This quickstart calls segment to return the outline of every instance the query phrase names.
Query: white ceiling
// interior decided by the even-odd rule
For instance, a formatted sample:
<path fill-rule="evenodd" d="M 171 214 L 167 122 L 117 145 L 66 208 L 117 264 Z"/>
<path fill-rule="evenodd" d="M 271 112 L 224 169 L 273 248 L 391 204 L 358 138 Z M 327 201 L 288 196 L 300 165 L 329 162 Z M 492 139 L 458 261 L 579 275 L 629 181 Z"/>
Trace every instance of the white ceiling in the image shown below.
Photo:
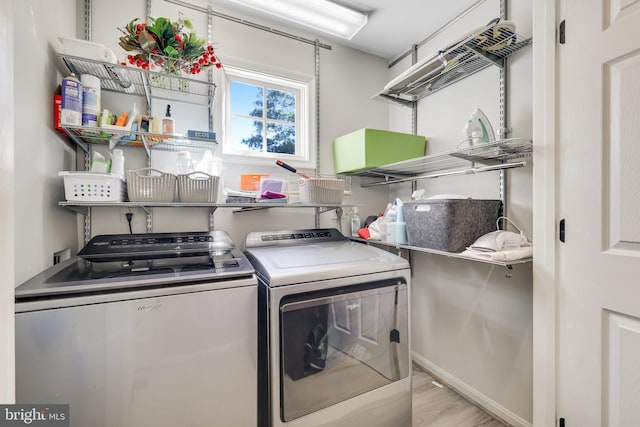
<path fill-rule="evenodd" d="M 368 24 L 351 40 L 337 39 L 325 34 L 317 34 L 321 38 L 330 40 L 386 58 L 393 58 L 409 50 L 413 44 L 419 43 L 445 23 L 450 20 L 477 1 L 474 0 L 335 0 L 334 1 L 368 13 L 369 17 Z M 271 16 L 261 15 L 251 9 L 247 9 L 225 0 L 210 0 L 211 3 L 223 5 L 231 9 L 240 10 L 249 15 L 259 16 L 275 23 L 280 23 L 295 27 L 295 24 Z M 306 33 L 311 30 L 302 26 Z"/>

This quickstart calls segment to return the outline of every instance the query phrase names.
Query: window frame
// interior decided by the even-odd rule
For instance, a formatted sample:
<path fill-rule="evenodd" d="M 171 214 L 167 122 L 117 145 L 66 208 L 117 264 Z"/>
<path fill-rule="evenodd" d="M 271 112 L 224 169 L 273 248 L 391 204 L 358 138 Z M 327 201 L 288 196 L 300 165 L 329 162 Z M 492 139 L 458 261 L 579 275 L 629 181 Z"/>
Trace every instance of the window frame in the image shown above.
<path fill-rule="evenodd" d="M 316 142 L 312 136 L 311 97 L 311 81 L 303 79 L 282 73 L 267 73 L 255 71 L 242 67 L 225 65 L 225 77 L 223 86 L 222 119 L 222 155 L 226 158 L 254 164 L 273 164 L 277 158 L 298 167 L 315 168 L 316 159 L 315 154 Z M 237 149 L 233 144 L 230 137 L 231 121 L 234 116 L 231 112 L 231 81 L 263 87 L 266 98 L 266 91 L 272 89 L 296 93 L 296 121 L 291 123 L 296 127 L 296 154 L 274 153 L 263 151 Z M 280 121 L 266 118 L 266 105 L 263 105 L 263 117 L 255 119 L 265 123 L 280 123 Z"/>

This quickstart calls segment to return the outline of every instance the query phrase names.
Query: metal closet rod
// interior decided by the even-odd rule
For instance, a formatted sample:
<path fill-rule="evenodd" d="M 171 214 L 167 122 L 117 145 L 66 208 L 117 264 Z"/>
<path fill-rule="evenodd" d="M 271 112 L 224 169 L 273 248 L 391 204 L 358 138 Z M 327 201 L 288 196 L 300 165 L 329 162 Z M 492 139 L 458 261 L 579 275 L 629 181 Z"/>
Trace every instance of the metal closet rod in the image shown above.
<path fill-rule="evenodd" d="M 487 0 L 478 0 L 452 19 L 443 25 L 419 43 L 413 46 L 405 52 L 397 57 L 389 64 L 388 68 L 392 68 L 394 66 L 403 59 L 412 54 L 414 50 L 422 46 L 434 38 L 439 34 L 445 30 L 450 26 L 456 22 L 476 8 Z"/>
<path fill-rule="evenodd" d="M 432 179 L 447 176 L 464 175 L 480 173 L 484 172 L 509 169 L 523 167 L 527 165 L 527 161 L 522 161 L 518 162 L 469 168 L 460 170 L 413 176 L 404 178 L 400 178 L 377 182 L 371 183 L 362 183 L 360 187 L 368 187 L 393 184 L 419 180 L 422 179 Z"/>
<path fill-rule="evenodd" d="M 179 0 L 163 0 L 166 2 L 171 3 L 207 14 L 210 14 L 217 17 L 264 31 L 288 38 L 312 45 L 316 45 L 316 41 L 308 39 L 273 28 L 252 22 L 244 19 L 238 18 L 222 13 L 213 11 L 203 7 L 195 5 Z M 319 47 L 329 50 L 332 50 L 331 45 L 320 43 Z"/>

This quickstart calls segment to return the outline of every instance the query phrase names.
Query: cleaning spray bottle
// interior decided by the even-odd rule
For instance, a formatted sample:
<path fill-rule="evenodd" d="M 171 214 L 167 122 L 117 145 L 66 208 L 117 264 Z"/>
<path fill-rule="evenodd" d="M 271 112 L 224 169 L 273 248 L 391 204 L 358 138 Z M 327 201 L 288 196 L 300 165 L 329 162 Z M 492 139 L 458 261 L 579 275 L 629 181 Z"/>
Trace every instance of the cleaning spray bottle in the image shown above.
<path fill-rule="evenodd" d="M 486 115 L 478 108 L 476 108 L 465 126 L 463 132 L 465 139 L 470 141 L 472 145 L 485 144 L 496 140 L 495 134 L 491 125 Z"/>
<path fill-rule="evenodd" d="M 162 133 L 166 135 L 169 135 L 174 134 L 175 130 L 175 121 L 171 116 L 171 106 L 168 104 L 166 108 L 166 115 L 162 120 Z"/>

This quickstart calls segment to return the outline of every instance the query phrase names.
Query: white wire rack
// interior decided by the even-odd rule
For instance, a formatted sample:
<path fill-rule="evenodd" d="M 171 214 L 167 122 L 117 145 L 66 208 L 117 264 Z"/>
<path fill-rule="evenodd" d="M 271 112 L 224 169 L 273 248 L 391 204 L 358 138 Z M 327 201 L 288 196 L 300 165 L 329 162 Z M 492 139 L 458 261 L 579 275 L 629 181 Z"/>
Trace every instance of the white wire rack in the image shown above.
<path fill-rule="evenodd" d="M 494 170 L 506 169 L 525 166 L 526 161 L 510 162 L 513 160 L 530 158 L 533 150 L 532 141 L 527 139 L 514 138 L 512 139 L 500 140 L 484 144 L 460 148 L 446 152 L 430 155 L 382 166 L 357 173 L 353 175 L 382 179 L 374 182 L 360 184 L 364 187 L 389 184 L 450 175 L 463 174 L 470 174 Z"/>
<path fill-rule="evenodd" d="M 395 79 L 395 84 L 388 85 L 377 96 L 383 99 L 392 101 L 409 106 L 414 102 L 475 73 L 491 65 L 495 65 L 502 68 L 506 58 L 531 43 L 533 39 L 520 36 L 500 21 L 494 22 L 472 33 L 459 42 L 452 45 L 413 67 L 402 75 L 401 79 Z"/>
<path fill-rule="evenodd" d="M 59 55 L 69 70 L 79 76 L 83 74 L 90 74 L 100 78 L 102 90 L 134 95 L 145 96 L 148 103 L 151 98 L 172 101 L 177 101 L 191 104 L 211 106 L 215 93 L 216 85 L 207 81 L 184 77 L 183 75 L 173 75 L 151 70 L 145 70 L 131 66 L 127 66 L 65 55 Z"/>

